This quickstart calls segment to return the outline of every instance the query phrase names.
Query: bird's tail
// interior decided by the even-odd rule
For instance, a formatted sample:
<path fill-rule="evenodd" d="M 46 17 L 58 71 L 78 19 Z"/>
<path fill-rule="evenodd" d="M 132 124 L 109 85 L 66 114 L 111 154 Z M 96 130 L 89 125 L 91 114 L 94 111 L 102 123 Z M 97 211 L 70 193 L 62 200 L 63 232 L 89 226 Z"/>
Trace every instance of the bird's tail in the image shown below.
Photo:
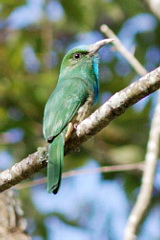
<path fill-rule="evenodd" d="M 64 131 L 57 136 L 49 146 L 49 155 L 47 167 L 47 191 L 50 193 L 54 192 L 52 193 L 56 194 L 58 191 L 60 186 L 61 180 L 62 171 L 64 155 L 64 142 L 65 136 Z"/>

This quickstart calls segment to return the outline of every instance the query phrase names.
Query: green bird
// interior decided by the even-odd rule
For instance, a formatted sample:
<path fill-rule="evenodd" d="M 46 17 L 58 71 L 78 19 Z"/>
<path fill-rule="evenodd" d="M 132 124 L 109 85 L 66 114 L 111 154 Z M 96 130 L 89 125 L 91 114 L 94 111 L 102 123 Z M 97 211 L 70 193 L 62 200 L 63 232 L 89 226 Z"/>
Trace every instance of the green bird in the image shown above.
<path fill-rule="evenodd" d="M 55 195 L 58 191 L 60 186 L 61 180 L 62 170 L 64 155 L 64 147 L 65 143 L 69 138 L 74 128 L 87 116 L 91 106 L 97 101 L 99 93 L 99 81 L 98 72 L 99 60 L 97 52 L 103 46 L 114 40 L 111 39 L 105 39 L 95 43 L 91 45 L 81 45 L 70 50 L 64 57 L 61 65 L 59 78 L 56 87 L 49 98 L 46 104 L 44 112 L 43 127 L 43 131 L 45 139 L 49 144 L 48 150 L 49 154 L 47 168 L 47 189 L 49 193 L 53 192 Z"/>

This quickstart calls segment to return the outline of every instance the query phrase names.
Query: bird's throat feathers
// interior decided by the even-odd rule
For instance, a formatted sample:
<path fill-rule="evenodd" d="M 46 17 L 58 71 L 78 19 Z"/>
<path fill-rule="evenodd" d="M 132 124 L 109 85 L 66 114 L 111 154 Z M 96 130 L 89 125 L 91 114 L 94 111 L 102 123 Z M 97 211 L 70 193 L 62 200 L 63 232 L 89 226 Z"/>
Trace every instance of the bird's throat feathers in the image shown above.
<path fill-rule="evenodd" d="M 96 83 L 94 87 L 94 103 L 96 103 L 98 99 L 99 95 L 99 55 L 95 55 L 93 59 L 93 69 L 95 76 Z"/>

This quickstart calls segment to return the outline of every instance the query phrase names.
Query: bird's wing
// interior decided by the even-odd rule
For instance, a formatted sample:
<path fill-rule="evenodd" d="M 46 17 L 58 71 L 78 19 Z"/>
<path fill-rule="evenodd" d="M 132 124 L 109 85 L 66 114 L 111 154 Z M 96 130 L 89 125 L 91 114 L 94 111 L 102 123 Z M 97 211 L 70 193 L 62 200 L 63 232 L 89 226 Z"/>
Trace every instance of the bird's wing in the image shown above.
<path fill-rule="evenodd" d="M 75 115 L 79 108 L 85 102 L 89 95 L 89 90 L 86 84 L 79 78 L 73 78 L 75 79 L 66 80 L 59 83 L 57 85 L 55 89 L 51 95 L 45 107 L 45 110 L 43 124 L 43 129 L 44 135 L 47 141 L 50 138 L 57 136 L 65 127 L 71 120 Z"/>

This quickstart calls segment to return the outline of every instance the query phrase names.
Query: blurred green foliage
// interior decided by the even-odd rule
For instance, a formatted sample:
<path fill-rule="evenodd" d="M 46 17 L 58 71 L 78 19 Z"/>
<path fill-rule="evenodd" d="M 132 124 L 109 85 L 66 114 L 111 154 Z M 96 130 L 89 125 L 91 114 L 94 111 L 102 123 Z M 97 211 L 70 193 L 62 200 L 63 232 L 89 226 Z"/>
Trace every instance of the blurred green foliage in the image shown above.
<path fill-rule="evenodd" d="M 79 1 L 71 0 L 67 1 L 63 0 L 58 1 L 63 9 L 63 14 L 59 20 L 51 21 L 46 13 L 46 7 L 49 1 L 44 2 L 43 7 L 43 16 L 34 23 L 21 28 L 14 29 L 5 24 L 7 18 L 16 8 L 28 4 L 24 1 L 9 1 L 3 0 L 0 4 L 0 23 L 2 23 L 0 35 L 0 143 L 0 151 L 8 151 L 13 157 L 15 162 L 19 161 L 32 152 L 36 151 L 37 147 L 45 145 L 42 133 L 42 122 L 44 105 L 55 86 L 58 78 L 61 61 L 66 51 L 71 44 L 77 41 L 78 35 L 93 31 L 98 33 L 101 25 L 106 23 L 112 28 L 115 33 L 118 33 L 125 22 L 132 17 L 141 13 L 150 13 L 150 11 L 144 3 L 139 1 L 107 1 L 101 0 L 97 1 L 85 0 Z M 100 165 L 132 163 L 145 160 L 144 159 L 150 125 L 150 121 L 149 117 L 152 109 L 152 98 L 150 98 L 141 111 L 133 107 L 127 110 L 125 114 L 114 121 L 110 125 L 81 147 L 81 152 L 67 156 L 65 163 L 64 170 L 68 170 L 82 165 L 90 158 L 96 159 Z M 137 73 L 131 68 L 128 74 L 121 76 L 116 69 L 118 59 L 113 55 L 117 54 L 112 47 L 111 50 L 114 58 L 108 63 L 105 62 L 105 54 L 107 57 L 107 48 L 104 52 L 104 60 L 100 65 L 101 95 L 99 103 L 96 107 L 106 100 L 105 93 L 111 95 L 126 86 L 137 77 Z M 159 26 L 157 26 L 157 31 L 153 33 L 152 31 L 137 34 L 136 46 L 136 55 L 142 64 L 146 64 L 145 54 L 151 43 L 153 45 L 159 43 Z M 30 193 L 28 189 L 21 192 L 21 198 L 29 204 L 24 205 L 25 211 L 28 216 L 36 219 L 37 225 L 41 224 L 42 214 L 40 219 L 38 212 L 32 205 L 29 199 Z M 126 184 L 126 193 L 130 195 L 139 185 L 141 175 L 134 171 L 131 176 L 126 173 L 121 174 Z M 24 50 L 29 47 L 32 49 L 37 60 L 38 64 L 37 70 L 33 69 L 29 70 L 26 68 L 25 59 L 28 55 Z M 9 130 L 18 128 L 23 131 L 23 138 L 19 141 L 15 141 L 6 140 L 6 134 Z M 113 178 L 120 173 L 103 174 L 103 178 Z M 46 231 L 43 226 L 39 226 L 39 234 L 46 237 Z"/>

